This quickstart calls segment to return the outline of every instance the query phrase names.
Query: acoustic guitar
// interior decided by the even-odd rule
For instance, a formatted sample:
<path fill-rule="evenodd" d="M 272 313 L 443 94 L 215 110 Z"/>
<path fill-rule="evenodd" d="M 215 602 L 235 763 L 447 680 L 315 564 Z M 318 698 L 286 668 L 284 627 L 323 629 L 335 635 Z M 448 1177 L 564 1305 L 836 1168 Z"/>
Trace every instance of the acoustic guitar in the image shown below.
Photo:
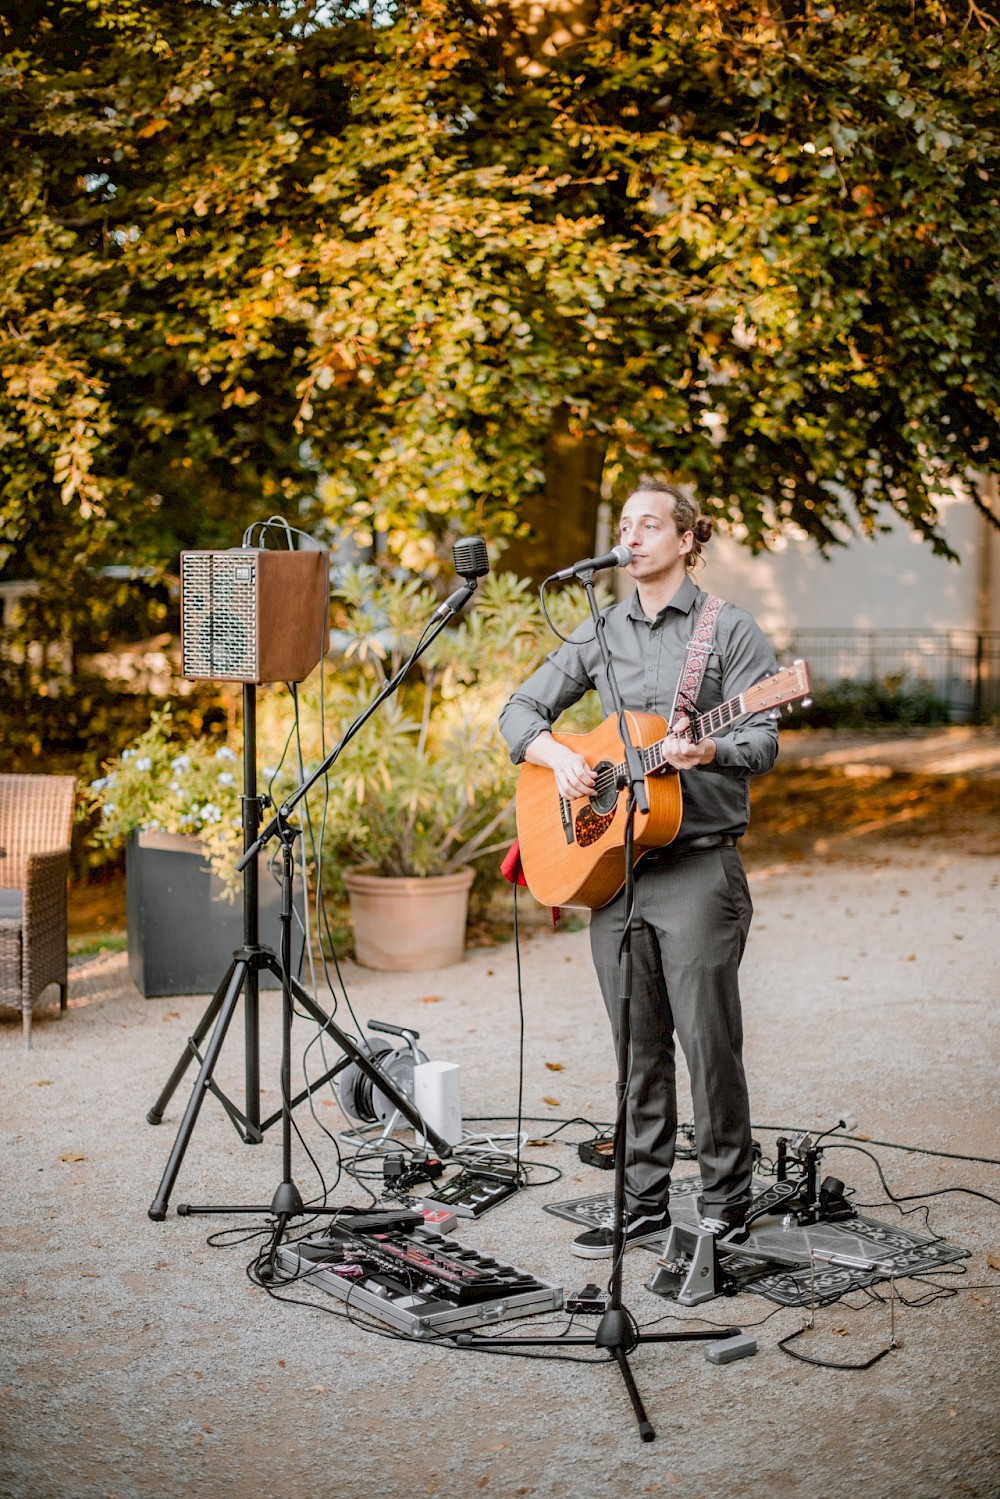
<path fill-rule="evenodd" d="M 520 769 L 516 795 L 516 819 L 521 862 L 528 888 L 540 903 L 552 906 L 599 908 L 614 898 L 625 882 L 625 833 L 628 793 L 624 749 L 616 715 L 611 715 L 590 734 L 553 734 L 555 739 L 582 754 L 597 774 L 597 788 L 587 797 L 569 800 L 559 795 L 552 770 L 525 762 Z M 661 715 L 626 710 L 629 733 L 641 752 L 649 807 L 646 813 L 635 812 L 634 863 L 653 849 L 668 845 L 678 834 L 683 810 L 680 777 L 663 759 L 668 723 Z M 694 717 L 682 736 L 695 743 L 743 717 L 808 697 L 810 689 L 807 663 L 799 660 L 724 703 Z"/>

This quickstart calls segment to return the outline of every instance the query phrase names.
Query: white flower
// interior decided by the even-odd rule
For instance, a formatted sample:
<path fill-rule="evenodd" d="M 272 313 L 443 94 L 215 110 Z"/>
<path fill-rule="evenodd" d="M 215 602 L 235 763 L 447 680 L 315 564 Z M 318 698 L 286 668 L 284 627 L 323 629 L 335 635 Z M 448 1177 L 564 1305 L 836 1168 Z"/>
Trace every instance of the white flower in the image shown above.
<path fill-rule="evenodd" d="M 222 816 L 221 810 L 212 803 L 205 803 L 200 810 L 200 816 L 203 822 L 208 823 L 212 823 L 220 821 Z"/>
<path fill-rule="evenodd" d="M 95 780 L 91 783 L 90 788 L 91 792 L 95 794 L 100 793 L 110 783 L 110 777 L 103 777 Z"/>
<path fill-rule="evenodd" d="M 142 771 L 146 771 L 150 769 L 152 764 L 150 757 L 144 756 L 136 759 L 136 769 Z"/>
<path fill-rule="evenodd" d="M 226 772 L 218 774 L 218 784 L 224 786 L 231 786 L 235 784 L 235 779 L 232 773 Z"/>
<path fill-rule="evenodd" d="M 128 748 L 123 751 L 121 755 L 121 760 L 124 761 L 133 758 L 136 754 L 136 750 L 133 748 Z"/>
<path fill-rule="evenodd" d="M 102 811 L 102 817 L 106 820 L 110 820 L 116 812 L 116 808 L 115 804 L 108 802 L 104 804 Z"/>
<path fill-rule="evenodd" d="M 231 762 L 236 760 L 236 753 L 229 748 L 225 746 L 218 749 L 215 753 L 215 758 L 218 760 Z"/>
<path fill-rule="evenodd" d="M 176 780 L 169 783 L 168 789 L 177 795 L 182 796 L 186 794 L 180 784 Z"/>
<path fill-rule="evenodd" d="M 180 755 L 171 762 L 171 769 L 176 773 L 180 773 L 190 768 L 191 761 L 189 755 Z"/>

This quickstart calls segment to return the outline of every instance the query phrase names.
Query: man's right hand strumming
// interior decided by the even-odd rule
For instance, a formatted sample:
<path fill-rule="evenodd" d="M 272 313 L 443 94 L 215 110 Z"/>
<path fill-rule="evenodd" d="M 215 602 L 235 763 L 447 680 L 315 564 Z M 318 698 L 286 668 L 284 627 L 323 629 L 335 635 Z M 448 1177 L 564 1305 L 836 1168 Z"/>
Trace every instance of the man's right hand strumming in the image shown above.
<path fill-rule="evenodd" d="M 596 774 L 583 756 L 557 740 L 549 732 L 542 732 L 527 747 L 525 758 L 528 762 L 549 768 L 553 772 L 560 795 L 570 800 L 591 795 L 596 787 Z"/>

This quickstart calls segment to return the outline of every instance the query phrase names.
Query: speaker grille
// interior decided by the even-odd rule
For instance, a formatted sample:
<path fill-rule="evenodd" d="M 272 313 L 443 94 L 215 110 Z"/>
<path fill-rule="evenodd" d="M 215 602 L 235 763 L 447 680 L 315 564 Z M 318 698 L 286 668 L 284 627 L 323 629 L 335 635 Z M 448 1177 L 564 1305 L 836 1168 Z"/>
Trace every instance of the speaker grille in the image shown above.
<path fill-rule="evenodd" d="M 253 682 L 258 680 L 258 626 L 259 552 L 241 550 L 229 552 L 189 552 L 181 556 L 182 622 L 182 674 L 188 678 L 226 679 Z"/>

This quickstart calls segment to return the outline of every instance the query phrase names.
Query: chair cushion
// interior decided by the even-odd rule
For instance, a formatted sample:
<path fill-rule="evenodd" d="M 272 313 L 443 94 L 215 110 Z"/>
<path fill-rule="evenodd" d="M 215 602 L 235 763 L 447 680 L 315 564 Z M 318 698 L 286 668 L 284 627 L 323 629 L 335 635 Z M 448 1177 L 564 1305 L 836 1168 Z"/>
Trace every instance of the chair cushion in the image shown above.
<path fill-rule="evenodd" d="M 23 899 L 21 890 L 15 889 L 0 888 L 0 919 L 8 919 L 21 920 L 23 913 Z"/>

